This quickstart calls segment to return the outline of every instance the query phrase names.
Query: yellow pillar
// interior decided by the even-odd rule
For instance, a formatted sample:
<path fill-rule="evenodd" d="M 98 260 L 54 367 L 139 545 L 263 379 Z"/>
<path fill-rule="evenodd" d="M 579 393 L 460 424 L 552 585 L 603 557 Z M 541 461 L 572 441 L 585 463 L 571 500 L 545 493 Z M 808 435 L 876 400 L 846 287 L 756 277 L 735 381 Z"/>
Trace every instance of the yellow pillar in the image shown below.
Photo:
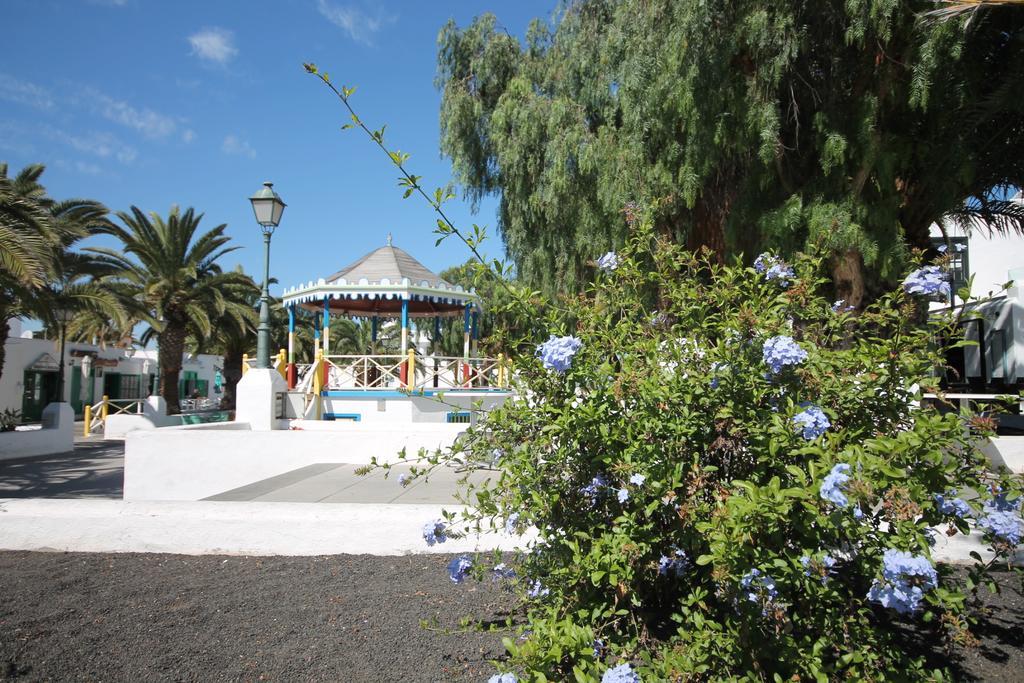
<path fill-rule="evenodd" d="M 409 349 L 407 356 L 407 365 L 406 388 L 411 390 L 415 385 L 415 352 L 413 349 Z"/>
<path fill-rule="evenodd" d="M 101 416 L 104 426 L 108 415 L 109 405 L 109 395 L 103 395 L 102 397 Z"/>
<path fill-rule="evenodd" d="M 245 375 L 249 369 L 249 359 L 248 354 L 243 354 L 242 359 L 242 375 Z"/>
<path fill-rule="evenodd" d="M 287 367 L 287 353 L 285 349 L 280 349 L 277 355 L 277 359 L 276 368 L 283 378 L 287 379 L 286 369 Z"/>
<path fill-rule="evenodd" d="M 91 412 L 92 406 L 87 403 L 84 407 L 84 412 L 83 416 L 84 420 L 84 431 L 83 436 L 87 437 L 90 436 L 91 420 L 92 415 Z"/>
<path fill-rule="evenodd" d="M 324 363 L 322 350 L 317 349 L 313 369 L 312 389 L 314 394 L 314 399 L 316 402 L 316 420 L 322 419 L 322 400 L 323 378 L 323 365 Z"/>
<path fill-rule="evenodd" d="M 504 387 L 505 375 L 505 370 L 504 355 L 499 353 L 497 357 L 497 383 L 498 387 Z"/>

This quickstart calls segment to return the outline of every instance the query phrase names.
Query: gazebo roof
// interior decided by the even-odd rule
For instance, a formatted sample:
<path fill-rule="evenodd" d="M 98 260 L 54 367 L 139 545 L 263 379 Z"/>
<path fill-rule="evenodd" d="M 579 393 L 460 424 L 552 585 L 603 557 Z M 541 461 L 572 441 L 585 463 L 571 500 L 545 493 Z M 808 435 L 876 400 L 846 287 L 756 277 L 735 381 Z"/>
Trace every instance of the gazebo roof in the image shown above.
<path fill-rule="evenodd" d="M 392 245 L 389 238 L 388 244 L 369 253 L 343 269 L 326 278 L 327 283 L 334 283 L 338 281 L 357 282 L 364 279 L 370 282 L 379 282 L 386 279 L 392 282 L 399 282 L 406 278 L 411 282 L 427 282 L 432 287 L 443 286 L 450 289 L 452 285 L 430 270 L 405 251 Z"/>
<path fill-rule="evenodd" d="M 479 309 L 479 297 L 471 290 L 465 290 L 461 285 L 452 285 L 430 270 L 404 250 L 392 245 L 389 234 L 387 244 L 367 254 L 348 266 L 326 278 L 285 290 L 282 301 L 286 304 L 297 304 L 309 310 L 322 311 L 324 301 L 328 300 L 332 313 L 359 317 L 368 316 L 391 317 L 400 315 L 403 301 L 408 301 L 409 315 L 415 317 L 454 316 L 463 312 L 467 304 Z"/>

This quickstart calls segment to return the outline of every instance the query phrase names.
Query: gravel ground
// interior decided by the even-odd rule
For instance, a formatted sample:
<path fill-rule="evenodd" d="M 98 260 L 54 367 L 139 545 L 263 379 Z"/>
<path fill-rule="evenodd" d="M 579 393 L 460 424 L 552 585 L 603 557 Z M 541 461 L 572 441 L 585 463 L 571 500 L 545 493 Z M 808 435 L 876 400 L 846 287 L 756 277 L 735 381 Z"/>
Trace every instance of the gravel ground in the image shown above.
<path fill-rule="evenodd" d="M 4 680 L 187 681 L 480 681 L 495 673 L 488 661 L 503 655 L 502 632 L 459 629 L 459 620 L 466 616 L 505 622 L 512 597 L 495 586 L 476 583 L 452 584 L 445 569 L 449 556 L 427 555 L 400 557 L 340 556 L 314 557 L 256 557 L 0 552 L 0 673 Z M 421 620 L 435 621 L 438 628 L 421 629 Z"/>
<path fill-rule="evenodd" d="M 487 661 L 503 656 L 502 630 L 461 629 L 463 616 L 502 625 L 512 609 L 511 596 L 492 584 L 451 584 L 445 569 L 451 555 L 425 555 L 401 557 L 341 556 L 287 558 L 116 554 L 1 552 L 0 557 L 0 679 L 24 681 L 343 681 L 348 682 L 485 681 L 494 671 Z M 1024 608 L 1019 579 L 1005 573 L 998 579 L 1004 590 L 994 597 L 984 592 L 987 615 L 974 630 L 981 643 L 954 651 L 957 680 L 1024 681 Z M 950 660 L 928 633 L 907 631 L 907 649 L 928 654 L 937 665 Z M 421 619 L 436 625 L 421 629 Z"/>

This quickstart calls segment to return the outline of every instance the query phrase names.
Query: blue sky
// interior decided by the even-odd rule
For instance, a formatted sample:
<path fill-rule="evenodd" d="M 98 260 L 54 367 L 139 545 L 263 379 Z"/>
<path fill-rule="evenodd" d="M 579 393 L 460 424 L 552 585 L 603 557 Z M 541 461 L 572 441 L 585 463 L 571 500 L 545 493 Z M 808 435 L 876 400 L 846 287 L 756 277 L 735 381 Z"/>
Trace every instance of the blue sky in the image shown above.
<path fill-rule="evenodd" d="M 522 37 L 531 18 L 551 19 L 556 0 L 393 2 L 350 0 L 231 1 L 83 0 L 4 0 L 5 43 L 0 66 L 0 160 L 8 162 L 12 173 L 32 161 L 47 164 L 44 182 L 54 198 L 87 197 L 102 201 L 113 210 L 127 210 L 131 205 L 165 214 L 173 203 L 202 211 L 207 229 L 224 222 L 240 251 L 225 257 L 225 268 L 239 263 L 250 273 L 261 272 L 262 240 L 247 198 L 269 179 L 289 206 L 272 242 L 272 275 L 288 286 L 330 274 L 385 242 L 386 233 L 435 271 L 466 260 L 465 248 L 454 241 L 434 248 L 434 215 L 423 201 L 403 200 L 390 163 L 361 132 L 338 130 L 347 119 L 339 102 L 300 65 L 313 60 L 338 83 L 359 87 L 353 101 L 364 120 L 376 127 L 386 123 L 389 143 L 412 155 L 409 165 L 431 188 L 451 180 L 450 163 L 440 157 L 438 115 L 440 95 L 434 86 L 437 32 L 450 17 L 463 27 L 479 14 L 492 10 L 507 31 Z M 495 201 L 485 202 L 475 217 L 461 200 L 450 205 L 457 224 L 481 223 L 491 229 L 490 254 L 502 251 L 495 232 Z"/>

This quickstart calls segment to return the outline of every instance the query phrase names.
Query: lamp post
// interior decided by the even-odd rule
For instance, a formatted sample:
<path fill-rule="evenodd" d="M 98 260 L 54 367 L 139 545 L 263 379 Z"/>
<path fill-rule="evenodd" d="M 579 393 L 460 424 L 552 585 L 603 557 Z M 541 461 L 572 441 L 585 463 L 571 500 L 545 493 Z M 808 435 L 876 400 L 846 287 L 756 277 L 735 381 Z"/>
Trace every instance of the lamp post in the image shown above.
<path fill-rule="evenodd" d="M 264 273 L 260 302 L 260 318 L 258 327 L 256 368 L 269 368 L 270 326 L 269 297 L 269 273 L 270 243 L 273 232 L 280 222 L 285 204 L 274 190 L 272 182 L 264 182 L 264 187 L 249 198 L 257 221 L 263 233 L 265 250 Z"/>
<path fill-rule="evenodd" d="M 59 307 L 53 310 L 53 314 L 54 320 L 58 323 L 60 328 L 59 345 L 59 361 L 56 403 L 64 403 L 65 361 L 65 348 L 66 326 L 69 321 L 74 318 L 75 312 L 69 309 Z"/>

